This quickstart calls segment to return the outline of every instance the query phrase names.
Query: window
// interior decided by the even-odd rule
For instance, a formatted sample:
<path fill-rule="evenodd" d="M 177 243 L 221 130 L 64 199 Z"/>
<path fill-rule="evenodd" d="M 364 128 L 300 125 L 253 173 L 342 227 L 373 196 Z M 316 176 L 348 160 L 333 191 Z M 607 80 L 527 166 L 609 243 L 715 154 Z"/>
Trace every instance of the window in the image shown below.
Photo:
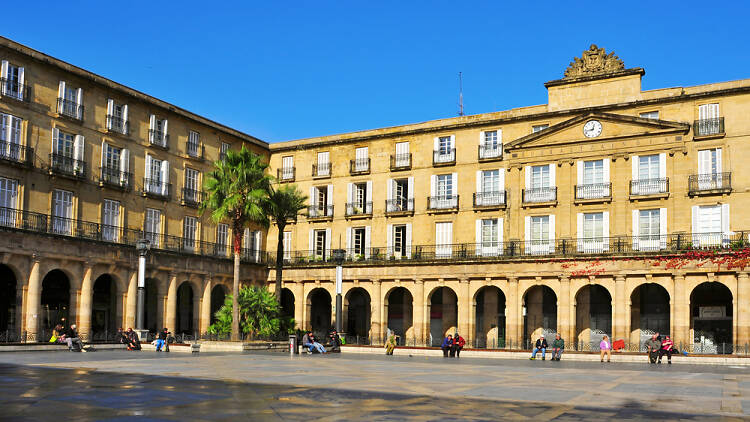
<path fill-rule="evenodd" d="M 150 117 L 150 124 L 149 137 L 151 143 L 165 148 L 167 147 L 168 133 L 168 119 L 158 119 L 153 113 Z"/>
<path fill-rule="evenodd" d="M 193 202 L 197 202 L 200 200 L 199 196 L 199 179 L 200 175 L 199 171 L 189 168 L 185 168 L 185 189 L 183 194 L 186 201 Z"/>
<path fill-rule="evenodd" d="M 578 161 L 578 183 L 576 186 L 576 199 L 585 199 L 604 198 L 610 196 L 609 171 L 608 160 L 595 160 L 591 161 Z"/>
<path fill-rule="evenodd" d="M 292 251 L 292 232 L 290 231 L 285 231 L 283 234 L 283 240 L 284 256 L 283 258 L 287 260 L 291 259 Z"/>
<path fill-rule="evenodd" d="M 413 188 L 413 177 L 406 178 L 389 180 L 388 189 L 386 195 L 387 199 L 386 203 L 387 207 L 386 211 L 390 212 L 413 211 L 413 192 L 411 191 Z"/>
<path fill-rule="evenodd" d="M 454 136 L 444 136 L 436 137 L 434 141 L 434 148 L 433 163 L 450 163 L 455 161 L 455 153 Z"/>
<path fill-rule="evenodd" d="M 491 149 L 495 149 L 499 147 L 498 138 L 498 133 L 495 129 L 495 131 L 487 131 L 483 132 L 484 135 L 483 144 L 486 148 Z"/>
<path fill-rule="evenodd" d="M 659 155 L 651 155 L 647 156 L 639 156 L 639 164 L 638 179 L 641 180 L 655 179 L 659 178 Z"/>
<path fill-rule="evenodd" d="M 226 158 L 226 154 L 229 150 L 231 146 L 229 143 L 222 142 L 221 144 L 220 151 L 220 160 L 224 160 Z"/>
<path fill-rule="evenodd" d="M 229 228 L 228 224 L 221 223 L 217 225 L 216 243 L 217 245 L 217 255 L 224 256 L 229 256 L 228 247 L 228 238 Z"/>
<path fill-rule="evenodd" d="M 56 142 L 56 154 L 66 157 L 73 158 L 74 139 L 74 135 L 66 133 L 61 131 L 57 131 L 58 135 Z"/>
<path fill-rule="evenodd" d="M 295 178 L 294 161 L 294 156 L 284 156 L 282 159 L 281 180 L 291 180 Z"/>
<path fill-rule="evenodd" d="M 488 218 L 476 220 L 476 254 L 479 256 L 496 256 L 502 254 L 502 219 L 496 218 Z"/>
<path fill-rule="evenodd" d="M 120 202 L 106 199 L 103 201 L 102 230 L 102 236 L 105 241 L 115 242 L 119 242 L 120 212 Z"/>
<path fill-rule="evenodd" d="M 18 205 L 18 180 L 0 177 L 0 225 L 11 227 L 15 227 L 17 218 L 16 212 Z"/>
<path fill-rule="evenodd" d="M 191 251 L 195 250 L 198 221 L 196 217 L 186 216 L 183 222 L 183 246 L 185 250 Z"/>
<path fill-rule="evenodd" d="M 409 146 L 409 142 L 399 142 L 395 144 L 395 156 L 394 167 L 399 168 L 404 167 L 408 167 L 411 165 L 410 160 Z"/>
<path fill-rule="evenodd" d="M 431 182 L 431 190 L 432 195 L 430 199 L 429 209 L 444 209 L 457 207 L 457 197 L 454 193 L 454 190 L 457 184 L 457 176 L 456 172 L 451 174 L 433 175 Z"/>
<path fill-rule="evenodd" d="M 493 130 L 491 131 L 486 131 L 480 132 L 479 159 L 500 157 L 502 154 L 502 143 L 500 138 L 501 130 Z"/>
<path fill-rule="evenodd" d="M 169 162 L 166 160 L 159 160 L 148 154 L 146 156 L 146 167 L 144 187 L 145 192 L 162 196 L 169 196 Z"/>
<path fill-rule="evenodd" d="M 531 181 L 531 189 L 538 189 L 545 188 L 549 187 L 550 183 L 549 165 L 544 165 L 542 166 L 532 166 Z"/>
<path fill-rule="evenodd" d="M 161 222 L 161 211 L 156 209 L 147 208 L 146 211 L 145 223 L 144 232 L 146 238 L 150 241 L 152 246 L 157 248 L 160 246 Z"/>
<path fill-rule="evenodd" d="M 82 89 L 80 88 L 76 89 L 70 86 L 64 81 L 60 81 L 58 93 L 58 107 L 57 109 L 58 113 L 63 115 L 77 119 L 82 119 L 82 114 L 83 110 L 82 105 Z"/>
<path fill-rule="evenodd" d="M 352 244 L 352 252 L 355 256 L 359 255 L 364 256 L 365 254 L 365 247 L 366 241 L 365 237 L 366 235 L 366 231 L 364 227 L 351 228 Z"/>
<path fill-rule="evenodd" d="M 583 172 L 583 184 L 588 185 L 604 183 L 604 164 L 603 160 L 598 160 L 594 161 L 585 161 L 583 164 L 584 167 Z"/>
<path fill-rule="evenodd" d="M 317 155 L 317 169 L 316 176 L 330 176 L 330 169 L 329 152 L 318 152 Z"/>
<path fill-rule="evenodd" d="M 442 136 L 444 137 L 439 137 L 439 149 L 438 147 L 439 154 L 443 155 L 450 154 L 451 152 L 452 147 L 451 138 L 450 136 Z"/>
<path fill-rule="evenodd" d="M 369 156 L 368 147 L 360 147 L 355 149 L 355 155 L 354 172 L 364 172 L 369 171 Z"/>
<path fill-rule="evenodd" d="M 525 216 L 525 243 L 524 254 L 545 254 L 554 253 L 555 249 L 555 215 L 543 215 L 539 216 Z"/>
<path fill-rule="evenodd" d="M 72 233 L 73 192 L 62 190 L 54 190 L 53 195 L 53 233 L 60 234 L 71 235 Z"/>
<path fill-rule="evenodd" d="M 314 248 L 314 256 L 317 258 L 323 258 L 326 256 L 327 234 L 327 230 L 314 230 L 314 241 L 315 239 Z"/>
<path fill-rule="evenodd" d="M 664 249 L 666 246 L 666 208 L 658 208 L 660 209 L 634 210 L 633 213 L 634 249 L 643 251 Z"/>
<path fill-rule="evenodd" d="M 695 206 L 692 207 L 692 216 L 693 246 L 698 247 L 728 245 L 731 240 L 730 236 L 731 234 L 729 226 L 729 204 L 715 204 L 717 205 Z"/>
<path fill-rule="evenodd" d="M 0 73 L 0 95 L 10 97 L 19 100 L 24 100 L 24 73 L 25 75 L 24 68 L 15 65 L 4 60 L 2 62 L 2 73 Z"/>
<path fill-rule="evenodd" d="M 588 239 L 595 239 L 600 238 L 604 236 L 603 221 L 603 213 L 583 213 L 583 238 Z"/>
<path fill-rule="evenodd" d="M 536 125 L 532 126 L 532 133 L 535 133 L 543 130 L 548 128 L 549 126 L 549 124 L 539 124 L 541 125 Z"/>
<path fill-rule="evenodd" d="M 194 157 L 199 157 L 200 141 L 200 136 L 198 132 L 190 130 L 189 133 L 187 145 L 187 152 L 189 156 Z"/>
<path fill-rule="evenodd" d="M 326 215 L 325 211 L 328 200 L 327 199 L 327 189 L 319 186 L 316 190 L 317 195 L 316 200 L 317 208 L 321 215 Z"/>
<path fill-rule="evenodd" d="M 499 178 L 500 180 L 499 170 L 486 170 L 482 172 L 482 188 L 481 192 L 486 194 L 489 193 L 495 193 L 500 191 Z"/>
<path fill-rule="evenodd" d="M 394 225 L 393 228 L 393 252 L 394 256 L 401 258 L 406 256 L 406 233 L 407 225 Z"/>
<path fill-rule="evenodd" d="M 719 103 L 712 103 L 710 104 L 706 104 L 700 105 L 698 110 L 699 118 L 694 129 L 695 136 L 715 135 L 723 132 L 723 123 L 719 111 Z"/>
<path fill-rule="evenodd" d="M 437 196 L 444 199 L 452 197 L 453 193 L 453 189 L 452 178 L 450 174 L 437 175 Z"/>
<path fill-rule="evenodd" d="M 724 187 L 723 183 L 722 166 L 722 152 L 721 148 L 713 148 L 715 149 L 700 150 L 698 153 L 698 190 L 705 190 L 720 189 Z"/>
<path fill-rule="evenodd" d="M 632 156 L 632 171 L 631 194 L 636 195 L 648 195 L 668 192 L 668 182 L 666 176 L 666 153 L 655 154 L 642 156 Z"/>
<path fill-rule="evenodd" d="M 547 242 L 549 239 L 549 216 L 531 216 L 531 241 L 535 243 L 540 242 Z"/>
<path fill-rule="evenodd" d="M 128 134 L 128 121 L 127 114 L 128 116 L 127 105 L 117 103 L 110 99 L 108 100 L 107 117 L 107 129 L 113 131 L 125 134 Z"/>
<path fill-rule="evenodd" d="M 647 112 L 641 112 L 639 115 L 641 118 L 658 120 L 659 118 L 659 112 L 657 111 L 651 111 Z"/>
<path fill-rule="evenodd" d="M 554 174 L 555 164 L 548 165 L 525 166 L 525 182 L 526 188 L 523 195 L 523 202 L 543 202 L 554 201 L 556 198 L 555 178 Z"/>
<path fill-rule="evenodd" d="M 437 258 L 446 258 L 452 255 L 452 222 L 438 222 L 436 225 L 436 240 L 435 253 Z"/>
<path fill-rule="evenodd" d="M 120 166 L 121 149 L 113 146 L 109 144 L 105 143 L 104 154 L 104 167 L 108 169 L 119 170 Z"/>
<path fill-rule="evenodd" d="M 498 219 L 482 219 L 481 222 L 481 246 L 483 250 L 486 248 L 497 248 L 498 244 Z"/>
<path fill-rule="evenodd" d="M 20 154 L 21 134 L 22 119 L 8 114 L 0 113 L 0 157 L 13 160 L 18 161 L 22 158 Z"/>

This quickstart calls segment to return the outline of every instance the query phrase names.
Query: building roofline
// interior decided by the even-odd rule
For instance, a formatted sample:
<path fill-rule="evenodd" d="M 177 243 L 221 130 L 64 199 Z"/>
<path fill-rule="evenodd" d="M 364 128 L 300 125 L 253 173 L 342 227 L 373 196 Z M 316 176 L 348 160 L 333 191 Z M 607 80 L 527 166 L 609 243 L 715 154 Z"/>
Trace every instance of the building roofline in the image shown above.
<path fill-rule="evenodd" d="M 135 99 L 153 104 L 171 112 L 234 136 L 262 147 L 268 149 L 268 143 L 246 133 L 229 127 L 203 116 L 196 114 L 185 109 L 119 83 L 56 58 L 4 37 L 0 36 L 0 45 L 21 54 L 43 63 L 51 65 L 82 78 L 86 79 L 110 89 L 116 90 Z"/>

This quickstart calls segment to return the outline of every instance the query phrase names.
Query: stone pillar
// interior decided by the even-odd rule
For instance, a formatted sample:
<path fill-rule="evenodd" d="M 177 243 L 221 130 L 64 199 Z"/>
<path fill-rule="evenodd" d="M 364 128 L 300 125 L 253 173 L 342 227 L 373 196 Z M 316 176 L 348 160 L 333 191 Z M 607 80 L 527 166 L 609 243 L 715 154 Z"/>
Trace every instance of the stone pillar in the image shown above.
<path fill-rule="evenodd" d="M 144 327 L 136 327 L 135 324 L 136 319 L 137 291 L 137 279 L 138 277 L 137 268 L 131 269 L 127 291 L 126 308 L 123 328 L 146 328 Z"/>
<path fill-rule="evenodd" d="M 734 317 L 738 322 L 734 325 L 737 327 L 736 342 L 740 345 L 744 345 L 750 343 L 750 309 L 746 308 L 743 306 L 737 306 L 737 313 Z M 735 303 L 750 303 L 750 282 L 748 272 L 741 272 L 737 274 L 737 296 L 734 300 Z"/>
<path fill-rule="evenodd" d="M 413 309 L 412 318 L 412 322 L 414 329 L 415 344 L 420 346 L 426 344 L 427 333 L 426 328 L 428 325 L 429 315 L 426 311 L 424 292 L 424 280 L 420 279 L 416 279 L 414 282 L 414 294 L 412 307 Z M 406 324 L 406 319 L 404 315 L 404 324 Z"/>
<path fill-rule="evenodd" d="M 381 288 L 381 280 L 372 280 L 372 295 L 370 303 L 371 305 L 371 314 L 370 319 L 371 323 L 370 334 L 370 339 L 373 344 L 383 344 L 382 321 Z"/>
<path fill-rule="evenodd" d="M 305 303 L 303 289 L 304 284 L 301 282 L 295 282 L 290 286 L 294 297 L 294 316 L 296 327 L 299 329 L 304 329 L 304 317 Z"/>
<path fill-rule="evenodd" d="M 125 320 L 125 310 L 127 295 L 125 292 L 120 292 L 116 293 L 116 302 L 116 311 L 115 309 L 116 317 L 115 316 L 117 322 L 115 329 L 122 326 Z"/>
<path fill-rule="evenodd" d="M 83 270 L 83 278 L 81 283 L 80 298 L 80 306 L 78 314 L 79 325 L 78 329 L 82 339 L 87 340 L 90 338 L 91 332 L 92 304 L 93 296 L 92 276 L 93 268 L 90 263 L 85 263 Z"/>
<path fill-rule="evenodd" d="M 574 299 L 571 298 L 570 283 L 570 278 L 566 275 L 561 275 L 559 278 L 559 296 L 557 299 L 557 332 L 567 340 L 565 341 L 573 342 L 575 339 L 574 335 L 575 327 L 575 308 L 571 304 Z"/>
<path fill-rule="evenodd" d="M 521 348 L 523 323 L 522 316 L 522 300 L 519 296 L 519 292 L 518 279 L 514 277 L 510 277 L 508 280 L 508 297 L 506 303 L 506 314 L 507 338 L 506 347 Z"/>
<path fill-rule="evenodd" d="M 470 288 L 470 283 L 469 279 L 461 279 L 459 282 L 459 286 L 457 298 L 458 312 L 457 324 L 459 334 L 466 339 L 474 336 L 470 336 L 469 329 L 470 324 L 469 317 L 471 307 Z"/>
<path fill-rule="evenodd" d="M 211 275 L 206 275 L 204 282 L 204 289 L 200 307 L 200 317 L 199 334 L 206 333 L 208 328 L 211 323 L 211 305 L 212 299 L 211 297 L 213 285 L 212 284 Z"/>
<path fill-rule="evenodd" d="M 613 340 L 623 339 L 627 342 L 629 339 L 629 333 L 627 332 L 626 311 L 629 301 L 625 293 L 625 275 L 615 275 L 615 289 L 613 301 L 614 301 L 613 318 Z"/>
<path fill-rule="evenodd" d="M 31 342 L 35 342 L 39 327 L 40 322 L 41 294 L 40 258 L 35 255 L 32 259 L 32 263 L 29 276 L 28 285 L 26 305 L 26 325 L 25 330 L 27 333 L 27 341 Z"/>
<path fill-rule="evenodd" d="M 674 298 L 672 298 L 673 308 L 673 312 L 671 318 L 673 322 L 672 333 L 671 332 L 672 339 L 677 346 L 683 345 L 687 345 L 689 341 L 690 318 L 689 301 L 686 292 L 686 282 L 684 274 L 680 273 L 673 274 L 674 292 Z"/>
<path fill-rule="evenodd" d="M 203 299 L 202 295 L 199 289 L 195 289 L 192 285 L 193 289 L 192 314 L 192 319 L 191 323 L 192 331 L 198 335 L 201 333 L 200 328 L 201 310 Z"/>
<path fill-rule="evenodd" d="M 80 305 L 80 288 L 74 285 L 71 279 L 69 294 L 69 306 L 68 323 L 63 325 L 75 324 L 79 324 L 78 317 L 78 312 Z"/>
<path fill-rule="evenodd" d="M 169 281 L 167 293 L 166 306 L 165 312 L 166 316 L 166 325 L 172 333 L 176 333 L 177 325 L 176 327 L 177 319 L 176 321 L 177 313 L 177 293 L 178 273 L 169 273 Z"/>

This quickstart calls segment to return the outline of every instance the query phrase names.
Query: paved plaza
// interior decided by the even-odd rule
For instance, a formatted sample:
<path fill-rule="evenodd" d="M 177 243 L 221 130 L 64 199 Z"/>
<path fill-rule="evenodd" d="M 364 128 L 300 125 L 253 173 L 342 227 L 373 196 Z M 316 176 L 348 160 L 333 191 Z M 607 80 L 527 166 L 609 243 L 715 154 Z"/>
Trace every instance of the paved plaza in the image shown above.
<path fill-rule="evenodd" d="M 690 420 L 747 419 L 750 414 L 750 368 L 725 366 L 612 363 L 531 361 L 468 358 L 452 359 L 425 357 L 366 355 L 289 356 L 281 353 L 223 354 L 159 354 L 152 352 L 101 351 L 92 353 L 45 352 L 0 354 L 0 420 L 56 420 L 63 414 L 76 421 L 113 420 L 227 420 L 443 420 L 454 419 L 471 420 Z"/>

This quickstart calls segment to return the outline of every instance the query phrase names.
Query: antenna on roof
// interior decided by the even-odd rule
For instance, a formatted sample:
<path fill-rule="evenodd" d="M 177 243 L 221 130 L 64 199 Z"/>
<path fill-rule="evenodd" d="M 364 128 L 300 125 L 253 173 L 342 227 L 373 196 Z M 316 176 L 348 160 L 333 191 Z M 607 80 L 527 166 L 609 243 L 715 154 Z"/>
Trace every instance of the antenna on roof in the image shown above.
<path fill-rule="evenodd" d="M 462 72 L 459 72 L 459 110 L 458 115 L 460 116 L 464 116 L 463 103 L 462 81 Z"/>

